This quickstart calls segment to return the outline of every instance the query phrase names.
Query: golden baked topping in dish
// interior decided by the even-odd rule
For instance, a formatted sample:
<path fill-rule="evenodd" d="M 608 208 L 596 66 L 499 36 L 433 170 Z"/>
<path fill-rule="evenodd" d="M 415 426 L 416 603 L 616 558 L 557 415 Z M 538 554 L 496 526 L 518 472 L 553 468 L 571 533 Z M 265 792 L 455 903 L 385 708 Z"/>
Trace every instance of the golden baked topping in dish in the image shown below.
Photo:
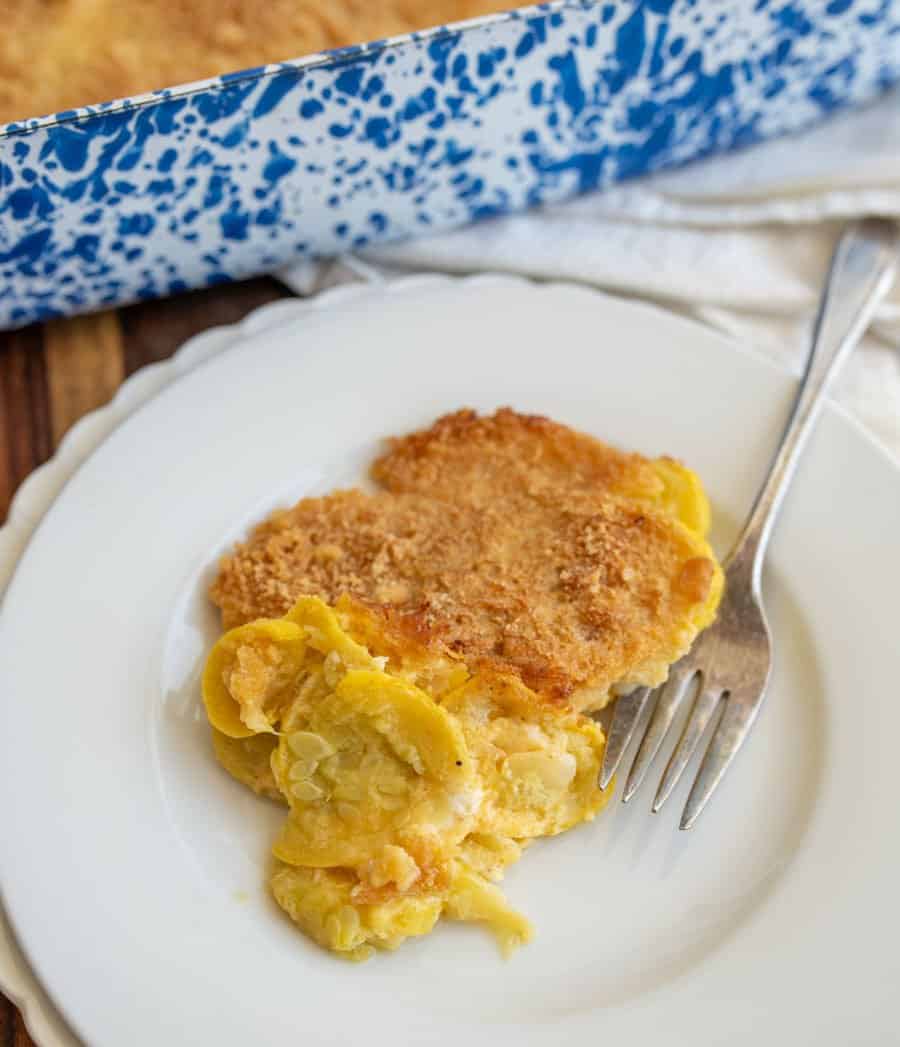
<path fill-rule="evenodd" d="M 0 39 L 0 123 L 38 116 L 327 50 L 522 6 L 509 0 L 268 0 L 264 3 L 237 0 L 0 0 L 3 33 Z"/>
<path fill-rule="evenodd" d="M 286 821 L 274 845 L 273 893 L 281 907 L 316 942 L 355 960 L 430 931 L 440 917 L 486 923 L 506 951 L 531 937 L 530 924 L 509 906 L 496 883 L 529 842 L 593 819 L 607 799 L 596 785 L 605 742 L 601 728 L 581 710 L 603 706 L 617 690 L 639 683 L 658 683 L 715 613 L 722 575 L 704 536 L 710 514 L 697 477 L 673 460 L 627 455 L 548 420 L 503 410 L 485 419 L 465 410 L 441 419 L 426 431 L 393 441 L 372 472 L 384 489 L 374 495 L 351 490 L 304 501 L 268 519 L 223 562 L 211 593 L 227 629 L 208 656 L 202 690 L 218 760 L 241 783 L 288 806 Z"/>

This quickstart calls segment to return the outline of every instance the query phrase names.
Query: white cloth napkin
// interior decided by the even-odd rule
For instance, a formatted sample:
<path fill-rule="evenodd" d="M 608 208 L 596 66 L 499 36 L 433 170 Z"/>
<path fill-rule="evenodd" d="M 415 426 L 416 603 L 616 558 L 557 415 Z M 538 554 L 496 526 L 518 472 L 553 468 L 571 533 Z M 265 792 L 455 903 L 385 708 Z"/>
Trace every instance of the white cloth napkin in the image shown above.
<path fill-rule="evenodd" d="M 693 316 L 799 372 L 807 347 L 816 303 L 836 238 L 847 219 L 866 214 L 900 215 L 900 91 L 896 90 L 864 109 L 840 115 L 813 130 L 551 207 L 434 237 L 368 251 L 359 259 L 346 260 L 363 278 L 388 279 L 395 273 L 419 269 L 458 272 L 486 270 L 515 272 L 542 279 L 568 279 L 657 303 Z M 900 458 L 900 285 L 839 380 L 835 396 Z M 308 293 L 330 279 L 321 267 L 306 265 L 284 271 L 279 276 L 298 293 Z"/>

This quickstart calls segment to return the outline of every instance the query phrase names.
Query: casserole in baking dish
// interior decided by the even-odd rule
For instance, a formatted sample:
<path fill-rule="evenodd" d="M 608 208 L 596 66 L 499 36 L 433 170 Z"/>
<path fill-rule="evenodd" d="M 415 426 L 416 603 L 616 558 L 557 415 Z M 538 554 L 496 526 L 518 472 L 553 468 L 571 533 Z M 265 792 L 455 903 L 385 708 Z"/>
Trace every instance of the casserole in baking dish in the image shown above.
<path fill-rule="evenodd" d="M 271 270 L 290 261 L 447 229 L 477 219 L 549 202 L 806 126 L 840 106 L 867 101 L 900 77 L 900 7 L 857 0 L 696 4 L 695 0 L 559 0 L 370 43 L 316 54 L 114 102 L 107 102 L 0 127 L 0 327 L 151 297 Z M 47 16 L 16 68 L 42 67 L 44 47 L 57 57 L 46 78 L 74 78 L 100 61 L 85 42 L 102 35 L 88 20 L 66 46 L 52 44 L 54 19 Z M 7 32 L 5 48 L 21 47 L 21 34 Z M 11 14 L 44 5 L 8 3 Z M 174 4 L 165 6 L 172 26 L 182 7 Z M 107 6 L 83 0 L 85 13 Z"/>

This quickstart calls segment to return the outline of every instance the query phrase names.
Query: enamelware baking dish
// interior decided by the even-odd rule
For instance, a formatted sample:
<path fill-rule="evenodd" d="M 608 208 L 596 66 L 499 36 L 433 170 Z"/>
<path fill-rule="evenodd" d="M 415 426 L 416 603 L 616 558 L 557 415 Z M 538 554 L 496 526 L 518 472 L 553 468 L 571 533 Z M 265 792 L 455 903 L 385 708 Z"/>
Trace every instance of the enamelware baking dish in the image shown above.
<path fill-rule="evenodd" d="M 288 262 L 438 230 L 565 197 L 802 128 L 838 107 L 864 102 L 900 78 L 900 6 L 885 0 L 559 0 L 553 3 L 312 56 L 0 128 L 0 327 L 159 296 L 271 270 Z"/>

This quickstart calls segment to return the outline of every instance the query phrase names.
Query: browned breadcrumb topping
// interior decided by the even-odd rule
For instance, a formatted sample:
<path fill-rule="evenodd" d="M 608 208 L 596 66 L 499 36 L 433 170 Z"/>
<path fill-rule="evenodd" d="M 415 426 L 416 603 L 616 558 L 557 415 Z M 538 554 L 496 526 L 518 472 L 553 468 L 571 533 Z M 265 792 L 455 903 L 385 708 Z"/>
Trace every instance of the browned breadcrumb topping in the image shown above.
<path fill-rule="evenodd" d="M 417 492 L 452 500 L 461 498 L 470 504 L 492 504 L 500 495 L 540 495 L 556 489 L 566 492 L 616 489 L 630 493 L 633 489 L 654 487 L 656 481 L 648 461 L 641 455 L 623 452 L 543 416 L 522 414 L 504 407 L 487 417 L 467 408 L 439 418 L 430 428 L 388 441 L 388 451 L 372 465 L 372 476 L 387 490 L 397 493 Z"/>
<path fill-rule="evenodd" d="M 246 0 L 0 0 L 0 122 L 24 119 L 247 68 L 518 7 L 514 0 L 266 0 L 265 4 Z"/>
<path fill-rule="evenodd" d="M 607 688 L 665 647 L 693 604 L 705 599 L 714 567 L 696 553 L 691 537 L 667 517 L 613 492 L 637 483 L 647 468 L 646 459 L 621 453 L 555 423 L 505 409 L 486 419 L 465 410 L 441 419 L 427 431 L 394 441 L 372 472 L 389 489 L 370 495 L 356 489 L 304 500 L 264 522 L 224 560 L 211 591 L 227 629 L 258 617 L 282 615 L 302 593 L 333 602 L 347 594 L 383 617 L 387 631 L 460 657 L 472 668 L 515 674 L 542 695 L 560 701 L 583 687 Z"/>

